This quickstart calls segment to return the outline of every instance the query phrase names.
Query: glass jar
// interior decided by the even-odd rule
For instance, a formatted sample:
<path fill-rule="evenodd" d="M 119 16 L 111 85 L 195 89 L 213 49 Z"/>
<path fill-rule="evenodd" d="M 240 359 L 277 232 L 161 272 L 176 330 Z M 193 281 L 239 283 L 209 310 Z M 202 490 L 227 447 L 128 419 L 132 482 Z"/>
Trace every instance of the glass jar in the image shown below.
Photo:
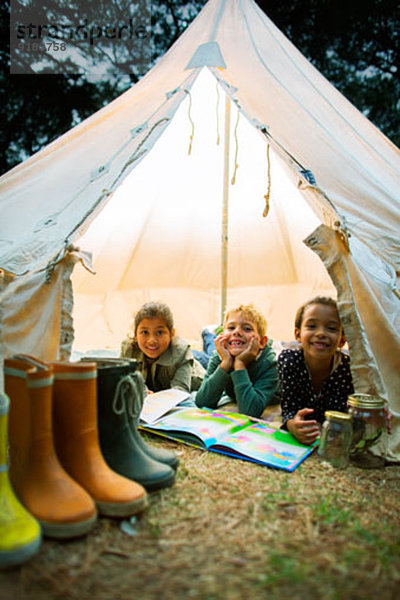
<path fill-rule="evenodd" d="M 319 444 L 318 451 L 319 456 L 330 463 L 334 468 L 343 468 L 347 467 L 349 460 L 349 452 L 352 439 L 352 418 L 350 414 L 337 411 L 326 411 Z"/>
<path fill-rule="evenodd" d="M 359 466 L 367 468 L 384 466 L 385 456 L 378 456 L 372 453 L 378 441 L 386 429 L 385 401 L 380 397 L 367 394 L 352 394 L 347 401 L 349 414 L 352 415 L 353 432 L 352 441 L 350 449 L 350 459 Z"/>

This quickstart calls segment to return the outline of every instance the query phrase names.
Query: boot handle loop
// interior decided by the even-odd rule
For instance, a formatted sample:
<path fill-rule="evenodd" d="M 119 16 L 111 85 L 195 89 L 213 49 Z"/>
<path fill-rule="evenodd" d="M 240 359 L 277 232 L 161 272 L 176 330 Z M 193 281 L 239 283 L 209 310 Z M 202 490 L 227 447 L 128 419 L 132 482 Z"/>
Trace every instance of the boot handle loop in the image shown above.
<path fill-rule="evenodd" d="M 114 395 L 112 407 L 116 414 L 122 414 L 126 410 L 129 415 L 133 418 L 137 418 L 140 414 L 142 408 L 145 391 L 144 382 L 140 373 L 135 372 L 120 378 L 118 382 Z"/>

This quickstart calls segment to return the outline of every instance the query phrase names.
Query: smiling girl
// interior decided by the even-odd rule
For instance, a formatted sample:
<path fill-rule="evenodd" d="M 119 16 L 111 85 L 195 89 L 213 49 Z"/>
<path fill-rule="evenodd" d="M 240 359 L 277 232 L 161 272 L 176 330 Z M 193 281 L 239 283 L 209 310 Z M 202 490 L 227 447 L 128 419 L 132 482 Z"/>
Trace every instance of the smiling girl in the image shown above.
<path fill-rule="evenodd" d="M 199 388 L 204 372 L 202 366 L 194 360 L 189 344 L 181 338 L 175 336 L 173 316 L 169 307 L 165 304 L 158 302 L 148 302 L 141 307 L 134 318 L 134 336 L 123 341 L 121 347 L 121 356 L 136 359 L 148 389 L 153 392 L 171 388 L 179 389 L 189 392 Z"/>
<path fill-rule="evenodd" d="M 256 417 L 260 417 L 267 405 L 271 403 L 277 388 L 278 380 L 276 368 L 276 357 L 266 334 L 266 322 L 263 316 L 251 305 L 241 305 L 226 312 L 223 327 L 223 331 L 215 340 L 216 350 L 210 358 L 206 375 L 201 387 L 196 396 L 196 405 L 200 407 L 216 408 L 225 399 L 236 402 L 240 413 Z"/>
<path fill-rule="evenodd" d="M 283 428 L 289 430 L 302 444 L 312 444 L 320 436 L 320 426 L 324 422 L 326 409 L 346 412 L 347 396 L 354 392 L 350 368 L 349 356 L 340 351 L 346 341 L 338 314 L 336 302 L 330 297 L 315 297 L 300 307 L 296 313 L 295 324 L 295 339 L 301 344 L 301 348 L 283 350 L 278 359 L 278 372 L 280 381 Z"/>

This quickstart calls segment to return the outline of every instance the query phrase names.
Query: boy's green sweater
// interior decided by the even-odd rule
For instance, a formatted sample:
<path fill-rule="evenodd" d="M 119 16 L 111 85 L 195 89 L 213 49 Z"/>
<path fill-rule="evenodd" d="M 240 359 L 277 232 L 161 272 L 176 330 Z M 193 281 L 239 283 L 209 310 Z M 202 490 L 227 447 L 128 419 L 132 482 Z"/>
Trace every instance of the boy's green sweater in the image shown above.
<path fill-rule="evenodd" d="M 234 370 L 228 373 L 220 368 L 221 359 L 217 352 L 214 352 L 210 359 L 206 375 L 200 388 L 196 395 L 196 406 L 216 409 L 222 395 L 227 394 L 233 401 L 237 402 L 239 413 L 256 417 L 260 417 L 266 406 L 270 404 L 278 386 L 278 377 L 276 365 L 276 356 L 270 341 L 253 362 L 248 365 L 246 369 Z"/>

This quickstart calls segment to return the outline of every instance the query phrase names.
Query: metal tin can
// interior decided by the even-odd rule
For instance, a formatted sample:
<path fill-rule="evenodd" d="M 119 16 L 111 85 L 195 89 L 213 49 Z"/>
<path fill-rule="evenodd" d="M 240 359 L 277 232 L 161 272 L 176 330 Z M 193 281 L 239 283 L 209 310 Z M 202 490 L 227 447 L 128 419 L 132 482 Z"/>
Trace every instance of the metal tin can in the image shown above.
<path fill-rule="evenodd" d="M 334 468 L 346 468 L 349 462 L 349 452 L 352 439 L 352 418 L 350 414 L 337 411 L 326 411 L 319 444 L 318 451 L 319 456 L 330 463 Z"/>
<path fill-rule="evenodd" d="M 360 466 L 369 467 L 378 467 L 384 465 L 385 457 L 371 454 L 370 450 L 373 450 L 386 428 L 385 401 L 380 397 L 367 394 L 354 394 L 348 397 L 348 412 L 352 416 L 353 432 L 352 441 L 350 449 L 350 459 Z"/>

